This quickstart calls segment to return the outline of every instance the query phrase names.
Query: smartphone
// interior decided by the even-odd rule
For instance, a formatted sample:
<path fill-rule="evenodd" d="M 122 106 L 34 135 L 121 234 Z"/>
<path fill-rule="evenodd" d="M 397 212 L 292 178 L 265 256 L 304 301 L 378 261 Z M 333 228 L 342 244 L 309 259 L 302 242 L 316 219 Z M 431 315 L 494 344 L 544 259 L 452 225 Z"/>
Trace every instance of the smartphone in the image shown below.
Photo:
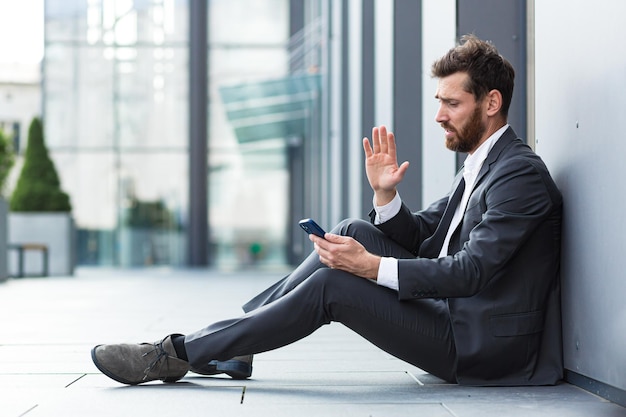
<path fill-rule="evenodd" d="M 306 219 L 300 220 L 299 223 L 300 227 L 309 234 L 313 234 L 318 236 L 322 238 L 324 238 L 325 232 L 314 220 L 308 218 Z"/>

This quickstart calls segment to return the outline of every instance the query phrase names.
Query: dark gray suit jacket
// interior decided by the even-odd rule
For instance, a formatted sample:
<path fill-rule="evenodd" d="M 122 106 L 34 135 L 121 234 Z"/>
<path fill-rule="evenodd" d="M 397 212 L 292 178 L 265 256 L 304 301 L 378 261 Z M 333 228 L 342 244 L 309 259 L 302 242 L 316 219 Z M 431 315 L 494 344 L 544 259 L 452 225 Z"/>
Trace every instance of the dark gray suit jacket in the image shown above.
<path fill-rule="evenodd" d="M 559 272 L 562 198 L 547 169 L 539 157 L 509 128 L 494 145 L 482 167 L 471 195 L 462 221 L 452 237 L 449 248 L 450 256 L 437 259 L 440 248 L 429 246 L 428 238 L 433 234 L 444 212 L 448 197 L 443 198 L 421 212 L 411 213 L 405 205 L 393 219 L 377 226 L 386 234 L 416 255 L 415 259 L 398 260 L 399 298 L 405 300 L 424 298 L 441 298 L 447 300 L 458 355 L 457 376 L 459 383 L 473 385 L 535 385 L 554 384 L 563 377 Z M 459 173 L 453 185 L 453 191 L 462 177 Z"/>

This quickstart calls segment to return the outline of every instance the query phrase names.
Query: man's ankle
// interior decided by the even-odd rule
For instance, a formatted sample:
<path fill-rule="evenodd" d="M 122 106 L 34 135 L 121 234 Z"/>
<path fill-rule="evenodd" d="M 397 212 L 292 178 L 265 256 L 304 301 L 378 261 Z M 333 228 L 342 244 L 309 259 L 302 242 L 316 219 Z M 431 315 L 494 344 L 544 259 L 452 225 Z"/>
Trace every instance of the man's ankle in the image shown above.
<path fill-rule="evenodd" d="M 185 346 L 185 336 L 183 335 L 173 335 L 172 338 L 172 342 L 178 358 L 183 360 L 188 361 L 188 358 Z"/>

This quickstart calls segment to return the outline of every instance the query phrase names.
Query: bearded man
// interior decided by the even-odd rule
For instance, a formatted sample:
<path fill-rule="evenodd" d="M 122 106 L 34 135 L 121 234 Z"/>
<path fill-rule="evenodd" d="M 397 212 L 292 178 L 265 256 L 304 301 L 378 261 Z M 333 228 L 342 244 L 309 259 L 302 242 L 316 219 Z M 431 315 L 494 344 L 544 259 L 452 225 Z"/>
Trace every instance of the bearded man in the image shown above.
<path fill-rule="evenodd" d="M 469 153 L 462 169 L 456 176 L 449 195 L 414 214 L 403 204 L 397 189 L 410 163 L 397 164 L 395 136 L 383 126 L 372 129 L 372 140 L 363 139 L 367 177 L 374 193 L 370 221 L 345 220 L 322 237 L 310 235 L 315 250 L 293 272 L 245 304 L 243 316 L 214 323 L 189 335 L 171 334 L 156 343 L 99 345 L 92 349 L 92 360 L 103 373 L 122 383 L 135 384 L 159 379 L 170 383 L 183 377 L 189 370 L 202 374 L 226 373 L 238 379 L 251 376 L 253 354 L 283 347 L 305 337 L 332 320 L 343 324 L 387 352 L 449 382 L 471 385 L 552 385 L 562 378 L 559 268 L 562 198 L 542 160 L 518 137 L 506 121 L 514 84 L 514 69 L 492 44 L 468 35 L 460 43 L 432 65 L 432 75 L 439 80 L 435 97 L 440 105 L 435 118 L 444 130 L 446 145 L 450 150 Z"/>

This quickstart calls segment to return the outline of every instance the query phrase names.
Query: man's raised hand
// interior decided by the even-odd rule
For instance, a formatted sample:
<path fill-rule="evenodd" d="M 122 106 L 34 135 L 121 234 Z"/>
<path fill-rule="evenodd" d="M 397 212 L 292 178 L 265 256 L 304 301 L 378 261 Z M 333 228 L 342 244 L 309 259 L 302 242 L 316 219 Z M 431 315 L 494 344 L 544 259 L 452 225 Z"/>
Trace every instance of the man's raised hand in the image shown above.
<path fill-rule="evenodd" d="M 372 142 L 371 146 L 367 137 L 363 139 L 363 146 L 365 154 L 365 165 L 367 177 L 370 184 L 375 193 L 377 205 L 383 205 L 388 203 L 395 197 L 396 191 L 396 187 L 402 180 L 409 166 L 409 162 L 407 160 L 398 167 L 396 149 L 395 138 L 393 132 L 387 132 L 386 126 L 381 126 L 372 128 Z"/>

